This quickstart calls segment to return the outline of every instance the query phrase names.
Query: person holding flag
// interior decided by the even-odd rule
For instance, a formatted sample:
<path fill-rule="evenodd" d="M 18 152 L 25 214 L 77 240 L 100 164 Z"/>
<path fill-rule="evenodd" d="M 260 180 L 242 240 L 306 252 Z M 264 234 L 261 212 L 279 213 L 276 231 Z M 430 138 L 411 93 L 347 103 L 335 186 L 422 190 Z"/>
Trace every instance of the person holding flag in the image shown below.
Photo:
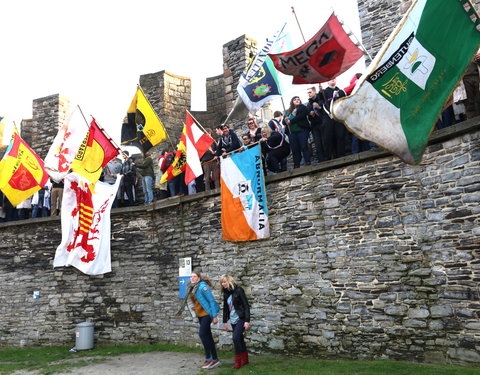
<path fill-rule="evenodd" d="M 186 120 L 173 162 L 163 175 L 160 181 L 162 183 L 173 179 L 185 172 L 184 177 L 184 181 L 187 186 L 198 177 L 203 174 L 200 158 L 204 155 L 214 141 L 212 137 L 203 130 L 194 120 L 191 114 L 187 111 L 186 116 Z M 170 195 L 176 195 L 176 190 Z"/>
<path fill-rule="evenodd" d="M 121 187 L 122 195 L 123 200 L 123 190 L 127 196 L 127 206 L 133 206 L 135 201 L 134 196 L 134 191 L 136 183 L 136 169 L 133 158 L 130 157 L 128 150 L 123 152 L 124 161 L 122 165 L 121 171 L 122 179 L 122 189 Z"/>
<path fill-rule="evenodd" d="M 218 157 L 225 156 L 229 153 L 240 148 L 241 146 L 240 141 L 238 137 L 234 131 L 230 129 L 227 125 L 222 125 L 222 134 L 219 139 L 216 154 Z"/>

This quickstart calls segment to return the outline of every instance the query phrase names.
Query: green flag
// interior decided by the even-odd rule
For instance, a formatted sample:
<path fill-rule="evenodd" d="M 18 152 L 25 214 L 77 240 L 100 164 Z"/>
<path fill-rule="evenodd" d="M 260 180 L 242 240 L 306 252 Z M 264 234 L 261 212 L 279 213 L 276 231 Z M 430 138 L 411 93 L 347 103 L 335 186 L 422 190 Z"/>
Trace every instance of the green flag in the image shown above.
<path fill-rule="evenodd" d="M 386 42 L 357 87 L 352 96 L 337 100 L 333 105 L 333 113 L 336 118 L 344 123 L 361 138 L 367 139 L 392 152 L 408 163 L 415 164 L 420 162 L 431 131 L 445 103 L 457 84 L 480 44 L 480 29 L 478 16 L 468 0 L 417 0 L 412 6 Z"/>

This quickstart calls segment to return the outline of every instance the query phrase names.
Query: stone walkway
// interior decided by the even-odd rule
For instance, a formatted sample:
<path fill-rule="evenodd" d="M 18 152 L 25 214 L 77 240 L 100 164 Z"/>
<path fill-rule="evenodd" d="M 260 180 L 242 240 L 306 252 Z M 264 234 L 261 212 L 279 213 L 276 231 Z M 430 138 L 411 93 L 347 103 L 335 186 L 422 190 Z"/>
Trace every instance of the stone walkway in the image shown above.
<path fill-rule="evenodd" d="M 58 375 L 92 375 L 96 374 L 109 375 L 197 375 L 203 373 L 214 373 L 215 369 L 203 371 L 200 367 L 204 360 L 204 356 L 194 353 L 160 352 L 150 352 L 152 353 L 132 354 L 126 354 L 112 358 L 107 361 L 77 368 L 73 367 L 67 371 Z M 38 372 L 18 371 L 11 375 L 34 375 Z M 78 360 L 85 360 L 85 358 L 78 358 Z M 232 359 L 226 361 L 232 362 Z"/>

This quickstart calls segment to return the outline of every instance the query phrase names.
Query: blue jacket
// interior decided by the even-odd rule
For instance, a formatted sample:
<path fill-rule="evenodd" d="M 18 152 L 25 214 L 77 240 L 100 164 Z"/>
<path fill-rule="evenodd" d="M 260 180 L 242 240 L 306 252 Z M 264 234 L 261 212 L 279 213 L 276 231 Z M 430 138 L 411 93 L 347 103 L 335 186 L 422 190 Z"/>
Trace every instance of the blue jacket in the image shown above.
<path fill-rule="evenodd" d="M 195 296 L 202 307 L 209 315 L 213 318 L 217 316 L 220 309 L 219 305 L 217 304 L 213 295 L 210 288 L 205 281 L 200 281 Z"/>

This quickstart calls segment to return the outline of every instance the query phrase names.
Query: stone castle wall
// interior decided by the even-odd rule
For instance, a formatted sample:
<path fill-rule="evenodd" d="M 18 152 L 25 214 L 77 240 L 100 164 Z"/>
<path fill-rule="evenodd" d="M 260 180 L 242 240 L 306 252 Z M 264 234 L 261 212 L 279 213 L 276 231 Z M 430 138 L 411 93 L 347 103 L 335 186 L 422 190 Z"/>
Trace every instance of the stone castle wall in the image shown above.
<path fill-rule="evenodd" d="M 2 239 L 0 243 L 0 346 L 43 345 L 74 345 L 74 326 L 85 319 L 95 322 L 96 344 L 119 343 L 134 344 L 164 342 L 200 345 L 197 335 L 198 323 L 185 314 L 180 319 L 174 316 L 178 306 L 178 260 L 183 257 L 192 257 L 194 265 L 216 281 L 222 273 L 232 273 L 245 288 L 252 306 L 252 328 L 247 335 L 248 346 L 254 351 L 309 354 L 326 358 L 381 358 L 458 363 L 478 365 L 480 361 L 480 309 L 478 284 L 480 280 L 479 250 L 480 246 L 480 122 L 478 118 L 435 133 L 420 166 L 408 166 L 384 152 L 372 151 L 272 176 L 266 179 L 271 231 L 271 239 L 238 243 L 223 242 L 221 238 L 220 197 L 216 191 L 155 202 L 154 206 L 115 209 L 112 213 L 112 272 L 102 276 L 87 276 L 72 268 L 52 268 L 54 252 L 61 239 L 60 222 L 56 217 L 0 224 Z M 225 350 L 231 342 L 230 334 L 219 328 L 214 328 L 214 335 Z M 33 291 L 40 291 L 40 299 L 32 298 Z"/>
<path fill-rule="evenodd" d="M 191 93 L 191 82 L 190 78 L 175 75 L 165 71 L 142 75 L 140 77 L 139 83 L 148 99 L 165 127 L 173 143 L 176 148 L 176 143 L 180 137 L 183 125 L 182 124 L 185 120 L 185 110 L 190 107 Z M 160 146 L 165 147 L 165 145 Z"/>
<path fill-rule="evenodd" d="M 27 137 L 31 140 L 29 144 L 42 159 L 45 158 L 60 126 L 67 122 L 70 114 L 70 101 L 61 95 L 57 94 L 33 100 L 32 122 L 30 126 L 26 126 L 25 130 Z"/>

